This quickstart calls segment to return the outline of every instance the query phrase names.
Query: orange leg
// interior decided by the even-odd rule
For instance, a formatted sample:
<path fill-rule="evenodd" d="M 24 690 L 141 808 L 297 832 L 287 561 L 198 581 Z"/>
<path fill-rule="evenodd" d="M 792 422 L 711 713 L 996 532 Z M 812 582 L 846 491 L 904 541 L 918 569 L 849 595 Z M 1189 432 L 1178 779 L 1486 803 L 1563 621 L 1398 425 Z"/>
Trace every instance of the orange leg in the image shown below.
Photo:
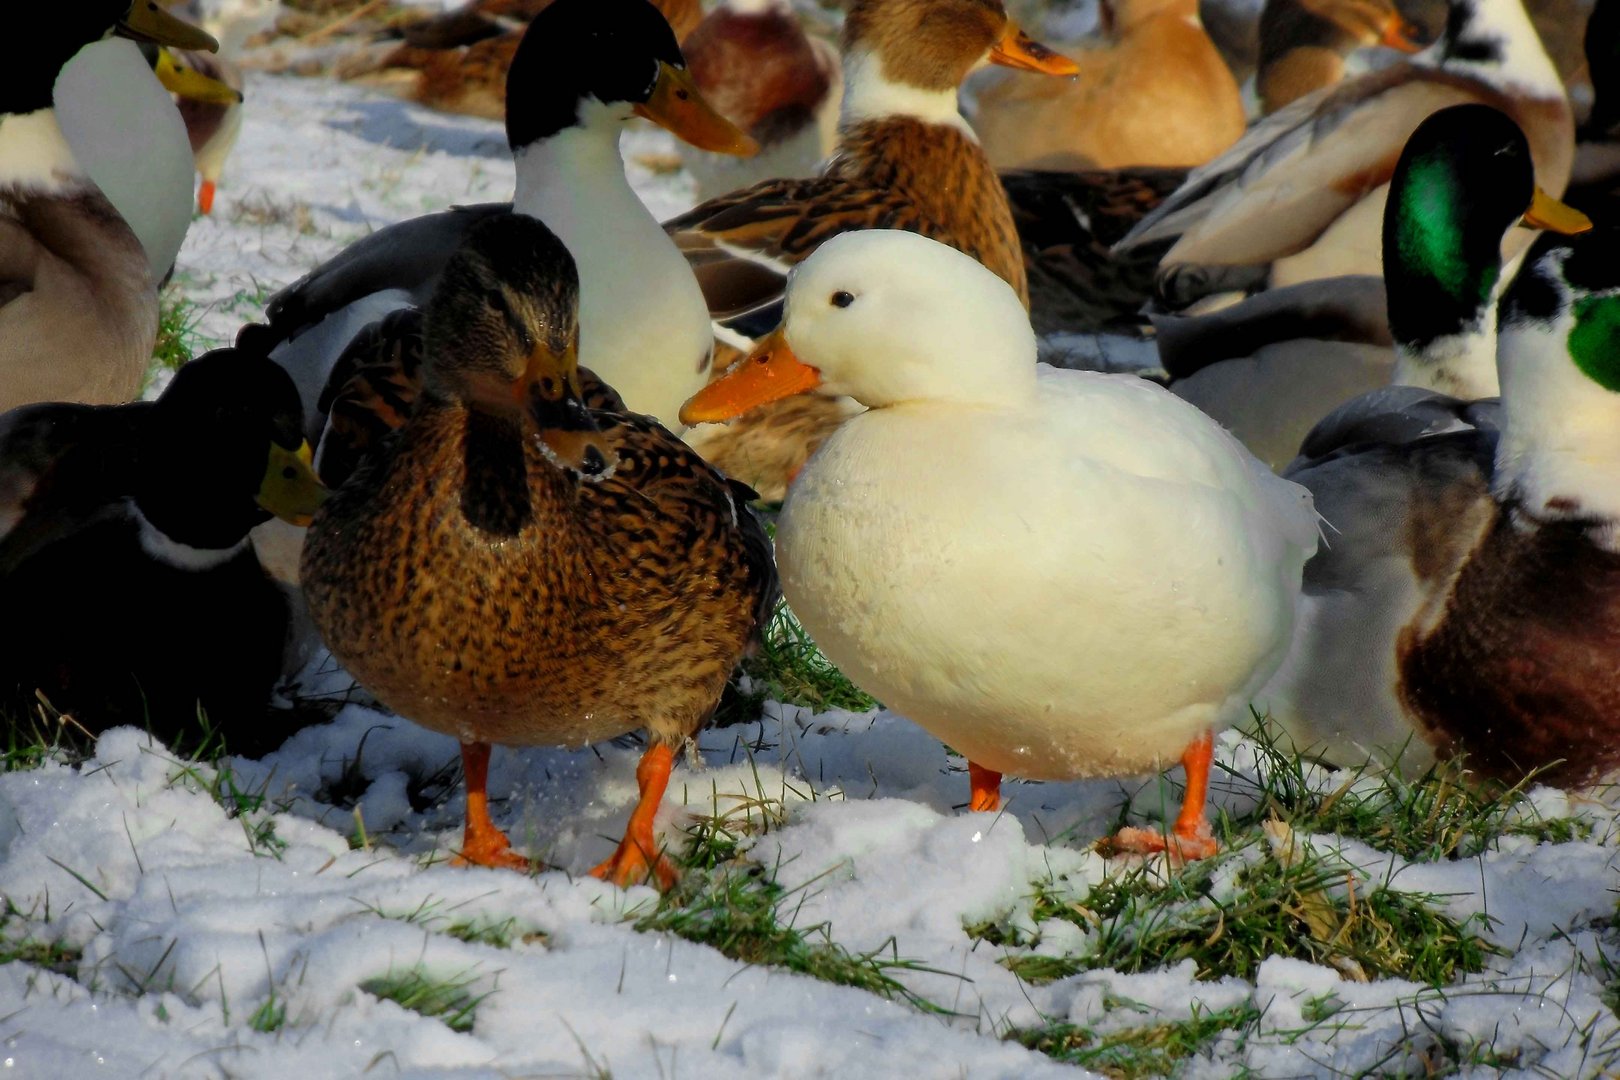
<path fill-rule="evenodd" d="M 508 837 L 496 827 L 489 816 L 487 794 L 487 775 L 492 746 L 486 742 L 462 742 L 462 754 L 467 795 L 463 846 L 452 860 L 455 865 L 475 865 L 528 871 L 532 868 L 530 861 L 512 851 Z"/>
<path fill-rule="evenodd" d="M 1206 858 L 1215 854 L 1217 846 L 1205 811 L 1210 771 L 1213 757 L 1213 733 L 1205 732 L 1195 739 L 1183 754 L 1182 763 L 1186 772 L 1186 791 L 1180 811 L 1169 837 L 1159 830 L 1132 827 L 1123 829 L 1114 837 L 1111 845 L 1116 852 L 1152 853 L 1165 851 L 1182 860 Z"/>
<path fill-rule="evenodd" d="M 678 875 L 675 865 L 659 851 L 653 829 L 654 820 L 665 793 L 674 761 L 673 751 L 668 745 L 654 744 L 646 750 L 637 768 L 639 801 L 629 820 L 624 837 L 614 854 L 591 871 L 592 876 L 611 881 L 621 887 L 645 883 L 655 878 L 658 887 L 666 891 L 674 885 Z"/>
<path fill-rule="evenodd" d="M 970 811 L 995 812 L 1001 808 L 1000 787 L 1002 774 L 969 761 L 969 771 L 971 787 Z"/>
<path fill-rule="evenodd" d="M 211 215 L 215 198 L 216 184 L 210 180 L 203 180 L 200 185 L 198 199 L 199 210 L 204 215 Z"/>

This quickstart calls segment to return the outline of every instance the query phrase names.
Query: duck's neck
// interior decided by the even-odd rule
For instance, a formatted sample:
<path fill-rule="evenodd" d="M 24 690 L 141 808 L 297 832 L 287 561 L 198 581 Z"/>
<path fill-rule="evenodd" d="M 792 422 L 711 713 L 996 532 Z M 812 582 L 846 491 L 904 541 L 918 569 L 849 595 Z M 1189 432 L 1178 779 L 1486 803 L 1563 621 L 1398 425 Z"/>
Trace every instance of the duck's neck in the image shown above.
<path fill-rule="evenodd" d="M 581 204 L 611 205 L 625 213 L 652 218 L 628 183 L 619 147 L 620 125 L 603 117 L 570 127 L 514 151 L 516 170 L 514 210 L 545 221 L 572 249 L 568 229 L 579 221 Z"/>
<path fill-rule="evenodd" d="M 937 90 L 920 88 L 893 79 L 886 73 L 881 56 L 869 48 L 857 46 L 848 51 L 843 60 L 845 85 L 840 118 L 840 129 L 847 131 L 869 121 L 879 121 L 893 117 L 904 117 L 952 127 L 976 142 L 976 137 L 959 110 L 956 88 Z"/>
<path fill-rule="evenodd" d="M 1475 319 L 1460 326 L 1453 332 L 1437 335 L 1420 344 L 1398 341 L 1395 350 L 1396 359 L 1391 379 L 1393 384 L 1427 388 L 1465 400 L 1493 397 L 1498 393 L 1496 354 L 1497 329 L 1494 306 L 1477 313 Z"/>
<path fill-rule="evenodd" d="M 1419 58 L 1425 62 L 1436 63 L 1453 72 L 1472 76 L 1489 84 L 1543 100 L 1563 99 L 1567 92 L 1520 0 L 1452 0 L 1446 26 L 1438 41 Z"/>
<path fill-rule="evenodd" d="M 1620 472 L 1620 365 L 1611 365 L 1604 356 L 1601 367 L 1586 373 L 1567 355 L 1575 313 L 1568 306 L 1551 322 L 1525 321 L 1502 328 L 1500 342 L 1503 430 L 1497 448 L 1494 491 L 1498 498 L 1536 520 L 1576 520 L 1593 524 L 1593 540 L 1610 551 L 1620 551 L 1620 486 L 1613 481 Z"/>
<path fill-rule="evenodd" d="M 51 190 L 88 186 L 89 182 L 59 126 L 54 108 L 44 108 L 25 114 L 6 114 L 0 117 L 0 189 Z"/>

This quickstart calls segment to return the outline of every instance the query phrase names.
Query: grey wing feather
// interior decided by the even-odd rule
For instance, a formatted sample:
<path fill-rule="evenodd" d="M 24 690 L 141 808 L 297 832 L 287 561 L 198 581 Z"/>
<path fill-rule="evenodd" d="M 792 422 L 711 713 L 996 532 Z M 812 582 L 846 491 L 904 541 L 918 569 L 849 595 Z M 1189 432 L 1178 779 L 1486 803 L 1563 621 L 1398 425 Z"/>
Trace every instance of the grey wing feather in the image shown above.
<path fill-rule="evenodd" d="M 1461 431 L 1479 431 L 1492 434 L 1499 430 L 1499 402 L 1495 399 L 1466 401 L 1424 388 L 1408 386 L 1387 386 L 1352 399 L 1323 418 L 1303 441 L 1299 455 L 1283 473 L 1291 478 L 1299 471 L 1331 456 L 1371 446 L 1401 446 L 1424 438 Z"/>

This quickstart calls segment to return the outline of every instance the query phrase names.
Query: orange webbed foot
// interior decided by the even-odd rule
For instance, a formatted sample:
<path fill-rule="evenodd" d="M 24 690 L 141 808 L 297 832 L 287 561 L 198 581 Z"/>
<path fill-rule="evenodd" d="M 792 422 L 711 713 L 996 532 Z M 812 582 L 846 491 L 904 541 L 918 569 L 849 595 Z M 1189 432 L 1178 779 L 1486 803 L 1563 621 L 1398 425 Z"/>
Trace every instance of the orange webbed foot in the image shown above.
<path fill-rule="evenodd" d="M 493 829 L 489 832 L 466 836 L 460 849 L 453 854 L 451 864 L 457 866 L 477 866 L 517 870 L 526 873 L 544 869 L 544 863 L 526 858 L 513 850 L 506 835 L 498 829 Z"/>
<path fill-rule="evenodd" d="M 1150 854 L 1165 853 L 1176 863 L 1211 857 L 1217 853 L 1218 846 L 1207 820 L 1201 820 L 1198 827 L 1184 831 L 1179 824 L 1168 833 L 1156 829 L 1136 827 L 1123 828 L 1105 843 L 1112 854 Z"/>
<path fill-rule="evenodd" d="M 653 884 L 661 891 L 667 891 L 675 885 L 679 877 L 677 866 L 661 852 L 655 852 L 651 859 L 640 844 L 626 836 L 613 855 L 590 871 L 591 876 L 608 881 L 622 888 L 643 884 Z M 653 842 L 650 836 L 646 842 L 650 847 Z"/>
<path fill-rule="evenodd" d="M 1001 806 L 1000 786 L 1002 774 L 969 761 L 969 770 L 971 790 L 969 809 L 975 812 L 997 812 Z"/>
<path fill-rule="evenodd" d="M 654 821 L 665 792 L 674 760 L 673 750 L 665 744 L 654 744 L 645 751 L 637 769 L 639 798 L 626 829 L 624 837 L 614 854 L 591 871 L 592 876 L 613 882 L 621 888 L 655 881 L 660 889 L 666 891 L 673 887 L 679 876 L 676 866 L 660 850 L 653 829 Z"/>
<path fill-rule="evenodd" d="M 491 748 L 487 743 L 472 742 L 461 745 L 467 796 L 464 837 L 461 848 L 452 858 L 452 865 L 473 865 L 529 872 L 543 868 L 543 864 L 527 859 L 513 851 L 507 835 L 493 824 L 488 812 L 487 777 Z"/>

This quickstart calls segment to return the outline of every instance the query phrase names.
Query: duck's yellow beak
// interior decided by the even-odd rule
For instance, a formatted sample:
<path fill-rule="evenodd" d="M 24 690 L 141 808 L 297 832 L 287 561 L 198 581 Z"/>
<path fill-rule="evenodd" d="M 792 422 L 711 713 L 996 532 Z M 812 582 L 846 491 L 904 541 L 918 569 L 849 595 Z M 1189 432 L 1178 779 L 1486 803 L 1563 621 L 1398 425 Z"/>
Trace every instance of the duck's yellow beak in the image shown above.
<path fill-rule="evenodd" d="M 186 99 L 203 103 L 228 105 L 240 103 L 243 99 L 241 92 L 180 62 L 165 48 L 159 48 L 154 71 L 161 84 L 171 93 Z"/>
<path fill-rule="evenodd" d="M 272 441 L 269 453 L 266 472 L 255 500 L 260 506 L 288 523 L 301 527 L 309 525 L 316 510 L 331 493 L 314 473 L 312 466 L 312 449 L 306 440 L 295 452 Z"/>
<path fill-rule="evenodd" d="M 1032 39 L 1013 22 L 1009 19 L 1003 36 L 991 49 L 989 58 L 992 63 L 1021 70 L 1061 76 L 1076 76 L 1080 69 L 1073 60 Z"/>
<path fill-rule="evenodd" d="M 1426 47 L 1422 30 L 1397 12 L 1393 10 L 1384 20 L 1378 44 L 1409 54 L 1418 53 Z"/>
<path fill-rule="evenodd" d="M 120 35 L 139 41 L 146 41 L 182 49 L 218 52 L 218 42 L 206 32 L 170 14 L 154 0 L 134 0 L 125 16 L 116 24 L 115 31 Z"/>
<path fill-rule="evenodd" d="M 799 361 L 786 341 L 784 327 L 780 327 L 755 345 L 749 355 L 734 364 L 719 378 L 689 399 L 680 411 L 679 419 L 687 425 L 728 420 L 761 405 L 815 389 L 822 381 L 818 370 Z"/>
<path fill-rule="evenodd" d="M 751 156 L 760 150 L 757 142 L 716 111 L 702 96 L 689 72 L 665 62 L 660 62 L 659 74 L 649 101 L 635 106 L 636 113 L 664 127 L 688 143 L 701 149 L 743 157 Z"/>
<path fill-rule="evenodd" d="M 1566 235 L 1574 235 L 1591 230 L 1594 226 L 1590 218 L 1580 211 L 1552 197 L 1538 186 L 1534 190 L 1531 204 L 1522 217 L 1520 223 L 1529 227 L 1547 230 Z"/>

